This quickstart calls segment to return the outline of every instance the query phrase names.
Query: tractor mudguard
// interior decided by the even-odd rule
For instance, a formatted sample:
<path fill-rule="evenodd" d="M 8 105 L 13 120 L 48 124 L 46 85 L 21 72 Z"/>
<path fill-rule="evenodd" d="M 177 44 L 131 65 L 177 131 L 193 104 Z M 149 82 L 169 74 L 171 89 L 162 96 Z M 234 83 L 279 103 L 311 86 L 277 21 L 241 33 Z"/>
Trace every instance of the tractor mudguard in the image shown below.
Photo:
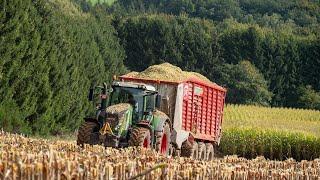
<path fill-rule="evenodd" d="M 153 134 L 153 138 L 155 141 L 155 134 L 158 132 L 162 132 L 165 124 L 166 122 L 169 123 L 170 128 L 171 130 L 171 123 L 168 116 L 165 114 L 159 111 L 155 111 L 157 112 L 154 112 L 154 118 L 153 116 L 152 126 L 154 130 Z M 171 141 L 171 137 L 169 142 L 170 143 Z"/>
<path fill-rule="evenodd" d="M 154 114 L 154 117 L 152 125 L 154 128 L 155 132 L 161 132 L 163 129 L 165 123 L 168 122 L 171 128 L 171 124 L 170 119 L 166 114 L 162 112 L 157 110 Z"/>
<path fill-rule="evenodd" d="M 136 124 L 136 126 L 141 127 L 142 127 L 149 129 L 152 133 L 153 129 L 152 126 L 146 121 L 140 121 L 140 122 Z"/>
<path fill-rule="evenodd" d="M 156 123 L 154 128 L 156 129 L 153 129 L 157 132 L 161 132 L 163 130 L 164 124 L 169 120 L 167 119 L 159 119 Z"/>

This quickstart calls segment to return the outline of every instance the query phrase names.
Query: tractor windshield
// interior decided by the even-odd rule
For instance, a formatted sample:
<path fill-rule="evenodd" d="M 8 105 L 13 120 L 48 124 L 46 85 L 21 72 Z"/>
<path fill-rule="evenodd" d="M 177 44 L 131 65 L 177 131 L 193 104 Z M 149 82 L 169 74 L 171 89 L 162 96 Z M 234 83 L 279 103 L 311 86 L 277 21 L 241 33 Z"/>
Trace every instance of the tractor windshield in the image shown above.
<path fill-rule="evenodd" d="M 142 108 L 143 100 L 143 96 L 144 90 L 142 89 L 133 88 L 125 87 L 115 87 L 117 86 L 113 87 L 113 91 L 110 96 L 109 105 L 113 105 L 121 103 L 130 103 L 133 107 L 135 111 L 139 113 L 140 111 L 142 114 L 143 110 L 143 106 Z"/>
<path fill-rule="evenodd" d="M 134 88 L 128 87 L 117 86 L 113 86 L 113 90 L 111 94 L 110 95 L 109 102 L 109 106 L 121 103 L 129 103 L 132 105 L 134 112 L 134 117 L 133 119 L 137 120 L 142 118 L 145 113 L 153 111 L 155 108 L 155 99 L 156 95 L 154 93 L 146 91 L 145 89 Z"/>

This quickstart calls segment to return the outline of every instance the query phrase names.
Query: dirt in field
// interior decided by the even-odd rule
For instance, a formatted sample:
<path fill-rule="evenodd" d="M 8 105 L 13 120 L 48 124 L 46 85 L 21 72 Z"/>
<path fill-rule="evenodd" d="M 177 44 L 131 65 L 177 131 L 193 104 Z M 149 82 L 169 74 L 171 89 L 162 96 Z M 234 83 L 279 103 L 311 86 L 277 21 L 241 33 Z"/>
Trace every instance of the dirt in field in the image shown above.
<path fill-rule="evenodd" d="M 145 79 L 162 80 L 168 81 L 179 82 L 184 81 L 190 78 L 194 78 L 207 82 L 212 83 L 209 79 L 202 75 L 198 73 L 194 72 L 183 71 L 182 69 L 169 63 L 162 63 L 164 64 L 155 65 L 151 66 L 143 71 L 141 72 L 131 72 L 125 75 L 125 76 Z"/>

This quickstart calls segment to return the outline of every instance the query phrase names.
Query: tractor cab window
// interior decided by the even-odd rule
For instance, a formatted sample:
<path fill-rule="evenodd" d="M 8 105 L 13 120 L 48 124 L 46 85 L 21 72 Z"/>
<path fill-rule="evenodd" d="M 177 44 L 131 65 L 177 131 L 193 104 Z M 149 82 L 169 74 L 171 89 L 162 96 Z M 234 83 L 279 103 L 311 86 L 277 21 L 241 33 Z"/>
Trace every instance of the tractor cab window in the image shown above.
<path fill-rule="evenodd" d="M 113 86 L 113 91 L 110 96 L 109 102 L 109 106 L 121 103 L 130 103 L 132 106 L 134 110 L 134 113 L 141 118 L 143 114 L 144 109 L 143 108 L 143 91 L 142 89 L 123 87 L 119 87 L 115 86 L 114 88 Z"/>
<path fill-rule="evenodd" d="M 142 103 L 138 101 L 142 101 L 142 90 L 133 88 L 121 87 L 113 87 L 113 90 L 110 97 L 109 104 L 109 105 L 113 105 L 121 103 L 129 103 L 134 106 L 138 103 Z"/>
<path fill-rule="evenodd" d="M 154 110 L 155 109 L 155 105 L 156 95 L 154 94 L 149 94 L 151 95 L 146 95 L 145 98 L 145 110 L 146 112 L 150 112 Z"/>
<path fill-rule="evenodd" d="M 127 90 L 119 88 L 114 88 L 110 98 L 110 105 L 113 105 L 121 103 L 128 103 L 130 99 L 131 101 L 132 99 L 132 94 Z"/>

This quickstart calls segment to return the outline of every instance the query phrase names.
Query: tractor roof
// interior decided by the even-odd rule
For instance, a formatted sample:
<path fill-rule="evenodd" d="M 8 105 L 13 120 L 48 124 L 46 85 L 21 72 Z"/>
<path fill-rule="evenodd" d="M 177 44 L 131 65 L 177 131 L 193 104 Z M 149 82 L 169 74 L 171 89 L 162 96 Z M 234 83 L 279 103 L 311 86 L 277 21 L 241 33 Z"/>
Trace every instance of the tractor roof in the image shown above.
<path fill-rule="evenodd" d="M 155 92 L 156 90 L 154 86 L 145 84 L 144 83 L 128 82 L 115 81 L 114 83 L 113 81 L 113 85 L 115 86 L 126 87 L 133 88 L 137 88 L 146 90 Z"/>

